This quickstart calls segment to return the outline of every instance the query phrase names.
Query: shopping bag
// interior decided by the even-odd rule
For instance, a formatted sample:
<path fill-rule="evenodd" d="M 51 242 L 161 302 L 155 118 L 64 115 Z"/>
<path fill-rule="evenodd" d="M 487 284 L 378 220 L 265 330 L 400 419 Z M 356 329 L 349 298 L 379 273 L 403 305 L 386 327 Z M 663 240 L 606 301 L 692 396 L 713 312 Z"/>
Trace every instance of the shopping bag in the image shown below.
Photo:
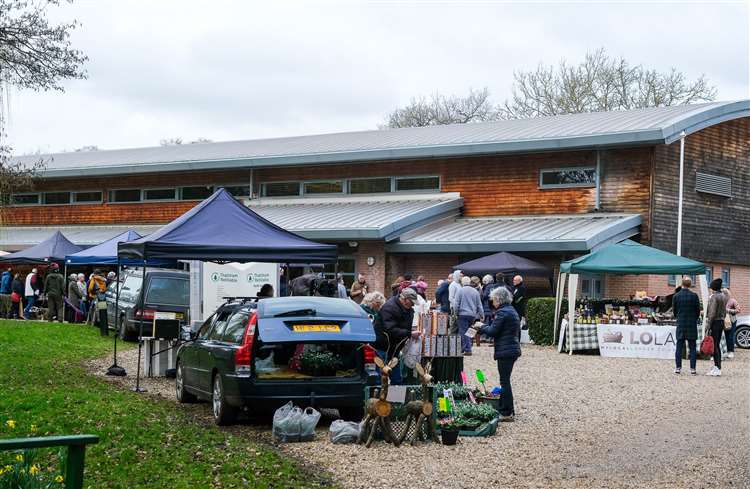
<path fill-rule="evenodd" d="M 712 356 L 714 353 L 714 341 L 712 336 L 705 336 L 701 342 L 700 346 L 700 350 L 701 354 L 708 356 Z"/>
<path fill-rule="evenodd" d="M 299 441 L 312 441 L 315 437 L 315 429 L 321 416 L 320 412 L 311 407 L 307 407 L 302 413 L 300 417 L 300 434 Z"/>
<path fill-rule="evenodd" d="M 300 440 L 300 432 L 301 428 L 300 424 L 303 412 L 299 407 L 295 407 L 291 400 L 289 402 L 275 411 L 273 418 L 272 430 L 274 440 L 278 442 L 294 442 Z"/>
<path fill-rule="evenodd" d="M 407 342 L 402 357 L 402 361 L 405 366 L 410 369 L 414 369 L 417 364 L 421 362 L 422 343 L 421 338 L 410 338 Z"/>
<path fill-rule="evenodd" d="M 360 435 L 360 423 L 346 421 L 338 419 L 332 422 L 330 426 L 330 441 L 335 444 L 352 443 L 357 443 Z"/>

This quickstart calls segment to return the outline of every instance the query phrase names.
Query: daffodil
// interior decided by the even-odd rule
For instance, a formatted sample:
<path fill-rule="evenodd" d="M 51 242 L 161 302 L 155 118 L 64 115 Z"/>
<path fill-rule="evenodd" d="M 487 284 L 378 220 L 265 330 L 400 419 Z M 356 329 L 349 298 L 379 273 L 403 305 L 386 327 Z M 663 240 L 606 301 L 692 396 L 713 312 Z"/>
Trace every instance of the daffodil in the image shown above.
<path fill-rule="evenodd" d="M 16 427 L 16 423 L 14 420 L 10 419 L 5 423 L 8 428 L 13 429 Z"/>
<path fill-rule="evenodd" d="M 8 472 L 12 471 L 13 468 L 9 463 L 2 468 L 6 471 L 4 472 Z"/>
<path fill-rule="evenodd" d="M 0 476 L 2 476 L 6 471 L 4 467 L 0 467 Z"/>
<path fill-rule="evenodd" d="M 55 482 L 59 483 L 63 483 L 64 481 L 64 477 L 61 475 L 57 475 L 54 479 Z"/>
<path fill-rule="evenodd" d="M 36 433 L 37 431 L 37 425 L 33 424 L 32 424 L 30 428 L 30 430 L 32 433 Z"/>
<path fill-rule="evenodd" d="M 30 467 L 29 472 L 31 475 L 35 475 L 39 473 L 40 472 L 40 468 L 39 465 L 35 464 Z"/>
<path fill-rule="evenodd" d="M 24 456 L 21 454 L 17 454 L 15 458 L 16 461 L 19 462 L 23 462 L 24 460 Z"/>

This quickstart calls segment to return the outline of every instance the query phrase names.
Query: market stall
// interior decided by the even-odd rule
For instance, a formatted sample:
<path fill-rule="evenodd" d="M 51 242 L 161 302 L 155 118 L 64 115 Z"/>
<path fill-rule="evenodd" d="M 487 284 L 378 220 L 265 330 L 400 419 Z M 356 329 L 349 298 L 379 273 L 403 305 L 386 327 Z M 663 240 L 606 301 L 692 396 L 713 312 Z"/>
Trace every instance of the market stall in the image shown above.
<path fill-rule="evenodd" d="M 23 250 L 0 257 L 0 263 L 37 265 L 38 264 L 48 264 L 52 262 L 63 262 L 66 256 L 81 251 L 83 247 L 76 245 L 66 238 L 60 231 L 56 231 L 52 236 L 38 244 Z"/>
<path fill-rule="evenodd" d="M 554 330 L 556 335 L 560 325 L 559 352 L 566 346 L 571 355 L 576 350 L 598 349 L 602 356 L 645 358 L 673 358 L 676 344 L 674 323 L 668 315 L 659 310 L 658 303 L 640 298 L 618 304 L 613 301 L 595 306 L 588 303 L 576 305 L 579 273 L 600 273 L 626 275 L 658 274 L 671 275 L 697 275 L 700 289 L 700 295 L 704 304 L 708 302 L 708 288 L 705 275 L 705 264 L 643 245 L 630 240 L 626 240 L 561 264 L 556 297 Z M 560 320 L 566 279 L 568 287 L 568 311 L 567 318 Z M 700 338 L 704 332 L 702 326 L 697 330 Z"/>

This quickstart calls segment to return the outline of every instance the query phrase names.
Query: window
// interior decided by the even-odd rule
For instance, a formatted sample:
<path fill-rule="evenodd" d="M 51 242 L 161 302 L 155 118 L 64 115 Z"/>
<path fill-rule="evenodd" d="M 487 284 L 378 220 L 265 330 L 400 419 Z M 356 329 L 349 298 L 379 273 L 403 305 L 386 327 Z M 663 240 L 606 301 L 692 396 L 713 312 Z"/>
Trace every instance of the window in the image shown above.
<path fill-rule="evenodd" d="M 440 190 L 440 178 L 437 176 L 428 176 L 426 177 L 402 177 L 396 178 L 395 191 L 407 191 L 430 190 Z"/>
<path fill-rule="evenodd" d="M 183 187 L 181 190 L 181 200 L 202 200 L 212 195 L 213 191 L 212 186 L 193 186 L 191 187 Z"/>
<path fill-rule="evenodd" d="M 722 287 L 730 287 L 730 268 L 726 267 L 728 268 L 722 268 L 721 274 L 722 282 Z"/>
<path fill-rule="evenodd" d="M 40 202 L 40 195 L 35 193 L 28 193 L 26 194 L 14 194 L 12 197 L 12 201 L 13 205 L 38 205 Z"/>
<path fill-rule="evenodd" d="M 114 203 L 133 202 L 137 202 L 141 201 L 141 189 L 119 189 L 117 190 L 111 190 L 109 193 L 109 202 Z"/>
<path fill-rule="evenodd" d="M 229 192 L 233 196 L 237 198 L 244 197 L 251 197 L 250 186 L 248 185 L 238 185 L 236 186 L 224 186 L 225 190 Z"/>
<path fill-rule="evenodd" d="M 705 270 L 706 280 L 707 284 L 711 284 L 710 283 L 713 279 L 713 269 L 711 266 L 707 266 Z"/>
<path fill-rule="evenodd" d="M 144 190 L 144 200 L 174 200 L 176 196 L 176 189 L 172 188 L 166 188 L 162 189 L 148 189 Z"/>
<path fill-rule="evenodd" d="M 571 168 L 564 168 L 544 170 L 540 170 L 540 187 L 545 188 L 585 187 L 595 186 L 596 182 L 596 169 L 592 167 L 573 167 Z"/>
<path fill-rule="evenodd" d="M 343 193 L 343 181 L 339 180 L 340 181 L 331 181 L 309 182 L 304 182 L 304 194 L 320 194 Z"/>
<path fill-rule="evenodd" d="M 667 278 L 668 286 L 670 286 L 675 287 L 676 285 L 677 280 L 677 276 L 675 275 L 668 275 Z"/>
<path fill-rule="evenodd" d="M 98 203 L 102 202 L 102 191 L 86 191 L 84 192 L 77 192 L 73 193 L 73 203 Z"/>
<path fill-rule="evenodd" d="M 221 341 L 230 315 L 231 315 L 231 311 L 225 310 L 218 313 L 214 322 L 213 327 L 208 335 L 208 340 Z"/>
<path fill-rule="evenodd" d="M 243 335 L 249 319 L 249 313 L 245 311 L 241 311 L 232 316 L 227 325 L 222 337 L 222 341 L 230 343 L 239 344 L 242 340 Z"/>
<path fill-rule="evenodd" d="M 147 303 L 151 303 L 171 305 L 189 305 L 189 281 L 184 279 L 161 277 L 155 277 L 150 280 L 146 301 Z"/>
<path fill-rule="evenodd" d="M 338 273 L 342 274 L 347 291 L 349 290 L 356 279 L 356 268 L 355 259 L 351 257 L 345 257 L 339 256 L 337 264 L 338 266 Z M 336 264 L 324 264 L 323 275 L 325 279 L 336 279 Z"/>
<path fill-rule="evenodd" d="M 69 204 L 71 200 L 71 196 L 70 192 L 48 192 L 43 194 L 43 203 L 47 205 L 52 205 Z"/>
<path fill-rule="evenodd" d="M 263 183 L 261 193 L 263 197 L 274 197 L 295 196 L 299 196 L 301 187 L 300 182 L 275 182 L 271 183 Z"/>
<path fill-rule="evenodd" d="M 356 179 L 348 181 L 348 192 L 351 194 L 385 193 L 391 191 L 391 178 L 384 178 L 362 179 Z"/>

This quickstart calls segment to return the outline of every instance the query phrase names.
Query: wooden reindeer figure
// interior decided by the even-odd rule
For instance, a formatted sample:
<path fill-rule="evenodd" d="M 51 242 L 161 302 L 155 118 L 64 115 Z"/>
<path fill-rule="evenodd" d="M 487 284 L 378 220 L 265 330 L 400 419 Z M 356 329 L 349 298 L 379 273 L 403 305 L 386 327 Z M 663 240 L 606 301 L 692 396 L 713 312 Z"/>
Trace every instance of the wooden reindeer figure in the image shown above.
<path fill-rule="evenodd" d="M 413 445 L 417 439 L 423 440 L 423 424 L 425 424 L 424 431 L 432 441 L 438 442 L 438 439 L 432 418 L 433 404 L 429 396 L 429 384 L 432 382 L 433 378 L 430 374 L 432 363 L 431 360 L 424 369 L 421 364 L 417 363 L 415 367 L 422 386 L 422 391 L 421 400 L 412 400 L 405 405 L 407 413 L 406 426 L 400 438 L 399 443 L 403 442 L 408 435 L 412 422 L 416 422 L 414 433 L 411 437 L 410 442 Z"/>
<path fill-rule="evenodd" d="M 374 438 L 375 433 L 379 429 L 383 435 L 385 441 L 399 447 L 400 442 L 398 438 L 394 435 L 389 417 L 393 408 L 387 398 L 389 382 L 389 375 L 392 370 L 398 363 L 398 358 L 394 357 L 386 365 L 380 357 L 376 356 L 374 360 L 381 372 L 381 389 L 378 397 L 372 397 L 366 402 L 365 411 L 366 415 L 363 424 L 362 440 L 366 439 L 365 447 L 370 447 Z"/>

